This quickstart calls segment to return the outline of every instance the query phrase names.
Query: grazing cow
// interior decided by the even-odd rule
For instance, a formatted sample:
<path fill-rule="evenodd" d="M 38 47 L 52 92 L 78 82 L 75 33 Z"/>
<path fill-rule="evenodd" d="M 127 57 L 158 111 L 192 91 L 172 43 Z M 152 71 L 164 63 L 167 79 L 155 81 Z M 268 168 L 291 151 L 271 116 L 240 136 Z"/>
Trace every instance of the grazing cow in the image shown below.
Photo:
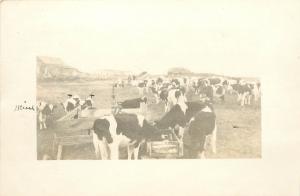
<path fill-rule="evenodd" d="M 73 96 L 70 94 L 68 94 L 69 97 L 65 102 L 61 103 L 66 113 L 67 111 L 67 113 L 73 110 L 80 105 L 81 100 L 80 99 L 78 95 Z"/>
<path fill-rule="evenodd" d="M 90 109 L 93 108 L 94 103 L 93 98 L 95 95 L 91 94 L 90 96 L 89 94 L 89 98 L 88 96 L 84 101 L 80 101 L 81 108 L 82 110 L 86 109 Z"/>
<path fill-rule="evenodd" d="M 242 82 L 235 84 L 232 85 L 233 90 L 237 93 L 238 96 L 237 101 L 238 102 L 240 102 L 240 105 L 243 106 L 246 104 L 246 105 L 250 105 L 251 93 L 251 88 L 249 84 L 246 84 Z"/>
<path fill-rule="evenodd" d="M 38 121 L 40 126 L 40 130 L 45 129 L 47 129 L 46 122 L 48 116 L 52 114 L 53 110 L 56 107 L 53 105 L 42 101 L 38 103 L 37 107 L 38 117 Z"/>
<path fill-rule="evenodd" d="M 209 86 L 210 82 L 208 79 L 200 78 L 198 79 L 197 80 L 193 82 L 193 87 L 195 90 L 195 94 L 198 95 L 196 94 L 201 94 L 201 90 L 202 92 L 204 87 L 205 88 L 207 86 Z"/>
<path fill-rule="evenodd" d="M 147 97 L 144 96 L 144 97 L 132 99 L 126 100 L 118 103 L 121 107 L 125 109 L 126 107 L 126 109 L 133 108 L 140 108 L 141 104 L 142 103 L 147 104 Z"/>
<path fill-rule="evenodd" d="M 171 83 L 174 88 L 179 88 L 180 87 L 180 83 L 179 79 L 173 79 L 172 78 Z"/>
<path fill-rule="evenodd" d="M 153 94 L 154 94 L 156 101 L 156 103 L 159 103 L 160 100 L 165 102 L 165 103 L 167 102 L 168 94 L 169 90 L 173 87 L 170 84 L 166 83 L 157 83 L 157 85 L 155 86 L 151 86 L 150 89 Z"/>
<path fill-rule="evenodd" d="M 156 84 L 162 84 L 163 83 L 163 79 L 159 77 L 158 79 L 157 77 Z"/>
<path fill-rule="evenodd" d="M 100 119 L 94 120 L 93 131 L 93 142 L 97 159 L 98 158 L 107 159 L 119 159 L 119 145 L 123 140 L 127 140 L 128 144 L 128 159 L 131 159 L 132 153 L 134 154 L 134 158 L 137 159 L 138 157 L 139 148 L 142 142 L 146 140 L 161 140 L 161 134 L 159 130 L 153 126 L 148 123 L 143 116 L 134 114 L 120 113 L 120 114 L 105 116 Z M 133 153 L 131 150 L 132 148 L 129 146 L 133 146 Z"/>
<path fill-rule="evenodd" d="M 170 89 L 168 93 L 167 101 L 165 107 L 166 105 L 165 110 L 165 112 L 167 112 L 176 104 L 182 104 L 184 105 L 187 100 L 185 94 L 185 89 L 183 88 L 177 89 L 179 88 L 174 88 L 176 89 Z"/>
<path fill-rule="evenodd" d="M 214 90 L 213 86 L 210 85 L 208 80 L 201 80 L 199 81 L 198 82 L 198 92 L 200 95 L 200 100 L 203 101 L 208 101 L 213 102 L 214 100 Z"/>
<path fill-rule="evenodd" d="M 144 93 L 147 89 L 147 82 L 148 84 L 147 80 L 145 80 L 143 81 L 138 83 L 137 86 L 137 87 L 139 91 L 139 95 L 142 96 L 144 95 Z"/>
<path fill-rule="evenodd" d="M 115 109 L 114 113 L 118 113 L 121 112 L 122 109 L 139 109 L 138 111 L 134 110 L 129 113 L 143 113 L 143 111 L 146 111 L 147 107 L 146 108 L 147 101 L 147 97 L 144 96 L 144 97 L 132 99 L 126 100 L 118 103 L 117 107 Z M 128 112 L 130 111 L 125 111 Z"/>
<path fill-rule="evenodd" d="M 175 133 L 181 141 L 182 139 L 188 149 L 187 152 L 192 151 L 201 153 L 204 159 L 204 148 L 206 140 L 206 136 L 211 135 L 212 152 L 216 153 L 216 136 L 217 132 L 216 121 L 214 110 L 211 104 L 207 103 L 191 102 L 187 102 L 186 105 L 188 107 L 183 107 L 177 104 L 167 113 L 159 120 L 155 121 L 155 125 L 160 129 L 165 129 L 170 128 L 175 129 Z M 189 137 L 195 137 L 195 140 L 192 140 L 192 142 L 185 142 L 189 139 L 183 137 L 191 138 Z M 185 127 L 188 127 L 188 131 L 189 132 L 185 133 Z M 193 155 L 187 155 L 189 157 Z M 207 119 L 211 119 L 207 121 Z M 199 126 L 199 128 L 196 127 Z M 179 127 L 179 129 L 176 128 Z"/>
<path fill-rule="evenodd" d="M 203 101 L 207 101 L 214 102 L 214 98 L 218 98 L 222 100 L 223 101 L 225 101 L 225 94 L 226 90 L 222 82 L 221 84 L 221 79 L 217 78 L 212 78 L 214 79 L 199 79 L 196 86 L 194 85 L 195 90 L 195 94 L 199 94 L 200 96 L 200 100 Z M 213 86 L 211 83 L 211 81 L 215 84 Z M 215 83 L 219 82 L 216 85 Z M 226 85 L 226 81 L 224 84 Z"/>
<path fill-rule="evenodd" d="M 219 78 L 210 78 L 208 79 L 210 84 L 211 85 L 215 85 L 223 83 L 221 82 L 223 81 Z"/>
<path fill-rule="evenodd" d="M 214 85 L 213 88 L 213 96 L 217 98 L 219 98 L 223 101 L 225 101 L 225 93 L 226 91 L 224 86 L 222 85 Z"/>
<path fill-rule="evenodd" d="M 256 102 L 257 102 L 260 95 L 260 92 L 258 83 L 252 82 L 253 83 L 249 83 L 249 85 L 251 89 L 251 95 L 253 95 L 255 103 Z"/>
<path fill-rule="evenodd" d="M 117 87 L 115 88 L 120 87 L 124 88 L 125 86 L 125 84 L 124 80 L 118 79 L 117 82 L 116 81 L 113 85 L 113 87 Z"/>

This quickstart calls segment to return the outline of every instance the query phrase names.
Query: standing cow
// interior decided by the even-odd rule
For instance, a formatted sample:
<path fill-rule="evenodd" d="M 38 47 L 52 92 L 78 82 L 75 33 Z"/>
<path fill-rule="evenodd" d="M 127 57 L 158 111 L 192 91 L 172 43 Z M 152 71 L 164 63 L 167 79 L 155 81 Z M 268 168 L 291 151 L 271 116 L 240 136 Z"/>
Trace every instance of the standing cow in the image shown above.
<path fill-rule="evenodd" d="M 196 158 L 200 154 L 203 159 L 204 157 L 204 153 L 206 140 L 206 136 L 212 135 L 211 136 L 212 151 L 216 154 L 216 137 L 217 131 L 216 120 L 216 116 L 212 105 L 208 103 L 191 102 L 187 102 L 186 105 L 188 107 L 183 107 L 177 104 L 167 113 L 159 120 L 154 123 L 160 129 L 164 129 L 171 128 L 175 130 L 175 133 L 184 145 L 185 153 L 185 157 Z"/>
<path fill-rule="evenodd" d="M 46 103 L 47 102 L 40 101 L 42 102 L 38 102 L 37 107 L 37 111 L 38 119 L 40 130 L 45 129 L 47 129 L 46 123 L 48 116 L 52 114 L 53 110 L 55 107 L 54 105 Z"/>
<path fill-rule="evenodd" d="M 161 140 L 161 136 L 160 131 L 149 123 L 142 115 L 123 113 L 118 113 L 120 114 L 105 116 L 94 121 L 93 130 L 93 142 L 97 159 L 119 159 L 119 149 L 120 143 L 124 140 L 128 142 L 127 151 L 128 149 L 128 159 L 131 159 L 132 154 L 134 154 L 134 158 L 137 159 L 141 143 L 147 140 Z"/>

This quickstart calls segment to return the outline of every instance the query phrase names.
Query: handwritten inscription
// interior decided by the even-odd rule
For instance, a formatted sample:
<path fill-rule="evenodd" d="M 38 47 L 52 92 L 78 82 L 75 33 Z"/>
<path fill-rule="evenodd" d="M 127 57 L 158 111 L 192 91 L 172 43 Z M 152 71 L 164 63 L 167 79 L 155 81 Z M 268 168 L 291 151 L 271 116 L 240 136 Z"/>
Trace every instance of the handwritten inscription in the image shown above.
<path fill-rule="evenodd" d="M 26 101 L 25 100 L 23 104 L 16 105 L 14 111 L 23 111 L 21 110 L 30 111 L 35 111 L 35 106 L 33 105 L 28 105 Z"/>

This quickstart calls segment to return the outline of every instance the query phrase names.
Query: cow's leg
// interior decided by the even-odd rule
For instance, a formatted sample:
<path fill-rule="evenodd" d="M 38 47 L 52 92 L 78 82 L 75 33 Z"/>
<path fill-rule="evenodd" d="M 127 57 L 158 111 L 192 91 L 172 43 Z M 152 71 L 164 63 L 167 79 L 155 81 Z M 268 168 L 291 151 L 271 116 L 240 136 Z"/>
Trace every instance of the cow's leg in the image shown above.
<path fill-rule="evenodd" d="M 241 99 L 241 94 L 240 93 L 236 94 L 238 95 L 237 97 L 237 101 L 238 103 Z"/>
<path fill-rule="evenodd" d="M 100 148 L 98 147 L 100 147 L 98 143 L 99 143 L 97 136 L 98 137 L 94 132 L 92 133 L 93 139 L 93 143 L 95 151 L 96 159 L 100 159 Z"/>
<path fill-rule="evenodd" d="M 252 97 L 249 93 L 248 95 L 248 105 L 251 105 L 251 97 Z"/>
<path fill-rule="evenodd" d="M 159 102 L 159 98 L 158 95 L 155 94 L 156 104 L 160 103 Z"/>
<path fill-rule="evenodd" d="M 41 131 L 43 128 L 43 117 L 41 113 L 39 113 L 38 118 L 40 129 Z"/>
<path fill-rule="evenodd" d="M 47 129 L 46 122 L 46 117 L 44 117 L 43 121 L 42 121 L 45 129 Z"/>
<path fill-rule="evenodd" d="M 217 126 L 215 123 L 215 127 L 212 133 L 211 140 L 212 151 L 215 155 L 216 153 L 216 147 L 217 133 Z"/>
<path fill-rule="evenodd" d="M 134 148 L 134 153 L 133 151 L 134 155 L 134 160 L 138 160 L 139 151 L 140 147 L 140 142 L 136 148 Z"/>
<path fill-rule="evenodd" d="M 114 143 L 109 144 L 110 150 L 110 159 L 113 160 L 118 160 L 119 158 L 119 146 L 120 142 L 117 140 L 113 142 Z"/>
<path fill-rule="evenodd" d="M 133 152 L 133 145 L 129 142 L 127 147 L 128 159 L 129 160 L 131 160 Z"/>
<path fill-rule="evenodd" d="M 244 106 L 245 100 L 245 94 L 242 94 L 241 97 L 241 106 Z"/>
<path fill-rule="evenodd" d="M 202 159 L 206 159 L 205 155 L 205 151 L 202 151 L 200 155 L 201 160 Z"/>
<path fill-rule="evenodd" d="M 169 102 L 165 103 L 165 112 L 169 111 L 168 110 L 168 103 Z"/>
<path fill-rule="evenodd" d="M 248 94 L 245 94 L 244 97 L 244 105 L 248 105 L 248 96 L 249 98 Z"/>
<path fill-rule="evenodd" d="M 103 138 L 102 142 L 101 139 L 98 143 L 100 155 L 102 160 L 106 160 L 109 159 L 109 155 L 107 147 L 107 143 L 105 138 Z"/>
<path fill-rule="evenodd" d="M 179 127 L 179 132 L 178 133 L 179 139 L 182 139 L 184 134 L 185 128 L 180 126 Z"/>
<path fill-rule="evenodd" d="M 64 146 L 60 145 L 58 146 L 57 159 L 57 160 L 61 160 L 63 147 Z"/>

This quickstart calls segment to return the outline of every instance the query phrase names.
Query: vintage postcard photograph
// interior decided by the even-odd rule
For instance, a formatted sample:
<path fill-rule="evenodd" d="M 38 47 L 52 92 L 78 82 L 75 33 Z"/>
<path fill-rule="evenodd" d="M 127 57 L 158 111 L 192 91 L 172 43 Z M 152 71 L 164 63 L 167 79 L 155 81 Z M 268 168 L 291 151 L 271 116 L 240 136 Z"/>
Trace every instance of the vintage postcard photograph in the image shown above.
<path fill-rule="evenodd" d="M 300 2 L 292 0 L 284 1 L 199 1 L 125 1 L 52 1 L 18 1 L 0 0 L 0 80 L 1 86 L 0 129 L 0 195 L 7 196 L 98 195 L 145 195 L 262 196 L 280 196 L 299 195 L 300 153 L 299 110 L 300 21 Z"/>

